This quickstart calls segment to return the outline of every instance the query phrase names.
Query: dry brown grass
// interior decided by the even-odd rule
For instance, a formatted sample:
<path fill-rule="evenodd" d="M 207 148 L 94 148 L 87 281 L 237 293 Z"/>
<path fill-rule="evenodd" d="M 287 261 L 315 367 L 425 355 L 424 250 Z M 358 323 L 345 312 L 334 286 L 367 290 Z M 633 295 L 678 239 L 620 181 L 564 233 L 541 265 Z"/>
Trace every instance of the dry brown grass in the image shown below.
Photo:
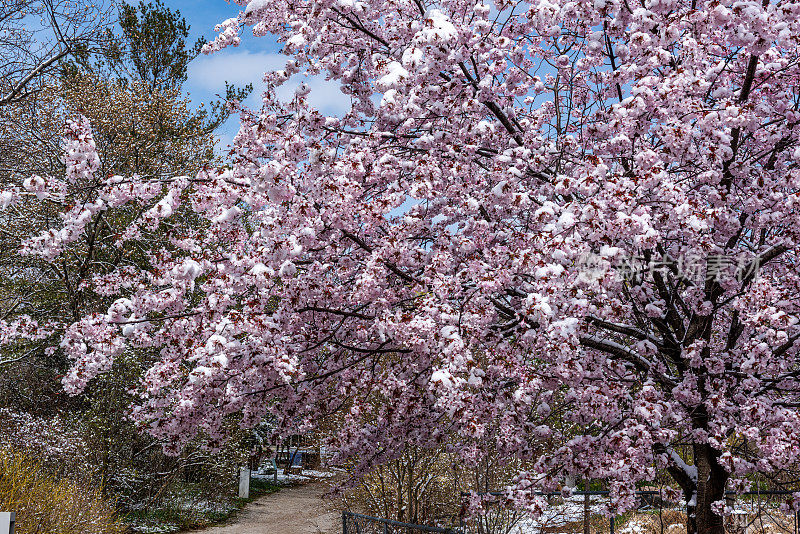
<path fill-rule="evenodd" d="M 0 449 L 0 510 L 16 512 L 16 528 L 20 534 L 32 533 L 41 534 L 122 534 L 126 528 L 119 520 L 112 505 L 104 500 L 99 489 L 84 487 L 68 480 L 57 480 L 47 475 L 42 469 L 39 463 L 21 453 L 16 453 L 6 449 Z"/>

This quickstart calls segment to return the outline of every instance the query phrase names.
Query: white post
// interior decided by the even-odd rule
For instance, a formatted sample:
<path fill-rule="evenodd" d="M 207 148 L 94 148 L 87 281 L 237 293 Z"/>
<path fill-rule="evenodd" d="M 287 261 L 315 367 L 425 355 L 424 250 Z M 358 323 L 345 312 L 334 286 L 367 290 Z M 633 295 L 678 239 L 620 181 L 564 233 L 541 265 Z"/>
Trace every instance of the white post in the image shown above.
<path fill-rule="evenodd" d="M 0 512 L 0 534 L 14 534 L 15 516 L 15 512 Z"/>
<path fill-rule="evenodd" d="M 246 466 L 241 466 L 239 472 L 239 497 L 245 499 L 249 498 L 250 474 L 250 469 Z M 2 534 L 1 530 L 0 534 Z"/>

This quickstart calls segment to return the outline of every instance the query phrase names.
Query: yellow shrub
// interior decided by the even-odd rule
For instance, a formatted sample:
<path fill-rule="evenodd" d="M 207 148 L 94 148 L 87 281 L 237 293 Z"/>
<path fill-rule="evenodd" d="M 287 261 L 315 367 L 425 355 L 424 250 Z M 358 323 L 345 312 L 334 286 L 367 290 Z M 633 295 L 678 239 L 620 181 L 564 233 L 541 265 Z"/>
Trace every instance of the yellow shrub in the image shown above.
<path fill-rule="evenodd" d="M 0 511 L 16 511 L 16 531 L 20 534 L 34 533 L 41 534 L 122 534 L 126 529 L 118 519 L 112 505 L 103 500 L 101 493 L 98 488 L 88 488 L 67 480 L 57 480 L 47 475 L 41 468 L 40 464 L 23 454 L 13 452 L 7 449 L 0 449 Z"/>

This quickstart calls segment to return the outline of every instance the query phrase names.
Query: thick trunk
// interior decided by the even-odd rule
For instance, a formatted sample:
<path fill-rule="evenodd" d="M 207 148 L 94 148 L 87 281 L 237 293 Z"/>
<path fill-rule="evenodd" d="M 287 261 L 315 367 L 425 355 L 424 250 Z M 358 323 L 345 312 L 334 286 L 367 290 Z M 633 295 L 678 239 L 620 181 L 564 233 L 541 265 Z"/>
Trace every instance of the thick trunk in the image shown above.
<path fill-rule="evenodd" d="M 694 506 L 687 506 L 687 534 L 725 534 L 723 517 L 715 513 L 712 509 L 712 503 L 725 500 L 725 489 L 729 474 L 717 463 L 721 453 L 707 444 L 699 444 L 694 446 L 694 457 L 697 470 L 697 483 L 694 496 Z"/>

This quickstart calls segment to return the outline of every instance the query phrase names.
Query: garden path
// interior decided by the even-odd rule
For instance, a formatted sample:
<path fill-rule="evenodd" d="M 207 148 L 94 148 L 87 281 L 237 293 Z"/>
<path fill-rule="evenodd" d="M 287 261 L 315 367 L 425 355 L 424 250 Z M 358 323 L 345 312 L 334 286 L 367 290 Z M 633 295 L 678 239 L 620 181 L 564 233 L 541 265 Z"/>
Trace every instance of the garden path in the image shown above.
<path fill-rule="evenodd" d="M 329 487 L 325 482 L 313 482 L 297 486 L 285 488 L 278 492 L 258 498 L 241 509 L 229 523 L 203 531 L 204 534 L 335 534 L 341 531 L 341 515 L 329 507 L 322 497 Z"/>

